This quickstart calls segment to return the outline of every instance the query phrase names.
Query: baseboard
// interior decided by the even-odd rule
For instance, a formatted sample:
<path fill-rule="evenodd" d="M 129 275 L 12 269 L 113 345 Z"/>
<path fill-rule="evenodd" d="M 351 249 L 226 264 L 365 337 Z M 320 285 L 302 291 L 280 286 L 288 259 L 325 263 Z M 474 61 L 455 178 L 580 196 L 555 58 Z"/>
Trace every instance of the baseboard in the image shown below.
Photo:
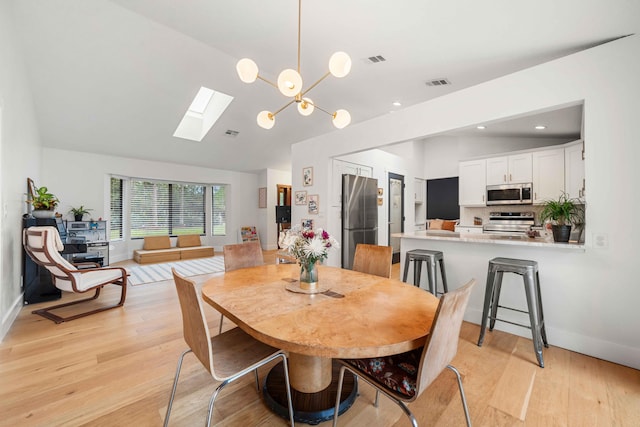
<path fill-rule="evenodd" d="M 20 293 L 6 314 L 2 319 L 2 323 L 0 326 L 0 342 L 4 340 L 4 338 L 10 329 L 12 325 L 17 317 L 23 305 L 23 293 Z"/>
<path fill-rule="evenodd" d="M 592 337 L 579 334 L 547 325 L 546 329 L 549 345 L 558 347 L 636 369 L 640 369 L 640 348 L 636 348 Z M 531 335 L 529 330 L 521 327 L 500 322 L 496 322 L 494 329 L 531 339 Z M 465 313 L 464 320 L 470 323 L 479 324 L 482 317 L 482 311 L 477 309 L 470 309 Z"/>

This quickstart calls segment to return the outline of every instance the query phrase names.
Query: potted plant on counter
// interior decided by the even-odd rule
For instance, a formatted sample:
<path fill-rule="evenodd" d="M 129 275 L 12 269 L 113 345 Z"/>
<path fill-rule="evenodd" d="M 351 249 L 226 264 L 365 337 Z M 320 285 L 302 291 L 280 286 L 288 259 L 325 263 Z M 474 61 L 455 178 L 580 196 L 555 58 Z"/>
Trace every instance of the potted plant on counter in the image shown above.
<path fill-rule="evenodd" d="M 583 226 L 584 222 L 584 212 L 582 203 L 577 199 L 570 198 L 563 192 L 557 200 L 551 200 L 547 201 L 543 204 L 543 208 L 540 214 L 540 220 L 543 224 L 547 220 L 551 221 L 553 237 L 555 242 L 568 242 L 571 232 L 572 225 L 578 225 Z"/>
<path fill-rule="evenodd" d="M 74 220 L 77 221 L 82 221 L 84 215 L 90 213 L 91 209 L 86 208 L 82 205 L 81 204 L 78 208 L 72 207 L 69 212 L 70 213 L 74 215 Z"/>
<path fill-rule="evenodd" d="M 44 186 L 38 188 L 36 187 L 32 199 L 27 202 L 31 203 L 34 209 L 32 215 L 37 218 L 54 218 L 55 214 L 55 208 L 59 202 L 56 196 L 48 192 L 48 188 Z"/>

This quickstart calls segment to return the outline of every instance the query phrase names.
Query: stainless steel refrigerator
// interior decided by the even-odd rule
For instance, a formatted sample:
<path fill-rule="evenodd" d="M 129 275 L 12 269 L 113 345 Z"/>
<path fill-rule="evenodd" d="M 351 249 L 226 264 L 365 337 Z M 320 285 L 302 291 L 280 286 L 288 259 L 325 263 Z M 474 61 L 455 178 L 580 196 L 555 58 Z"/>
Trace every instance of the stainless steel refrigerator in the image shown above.
<path fill-rule="evenodd" d="M 377 179 L 354 175 L 344 174 L 342 178 L 342 267 L 352 270 L 355 248 L 358 243 L 377 244 L 378 228 Z"/>

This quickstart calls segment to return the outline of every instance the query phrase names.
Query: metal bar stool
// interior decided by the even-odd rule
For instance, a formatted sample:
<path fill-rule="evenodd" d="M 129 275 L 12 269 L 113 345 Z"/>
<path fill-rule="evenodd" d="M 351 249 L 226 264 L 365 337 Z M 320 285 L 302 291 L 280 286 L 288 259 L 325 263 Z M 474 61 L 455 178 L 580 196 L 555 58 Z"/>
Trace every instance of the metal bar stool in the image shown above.
<path fill-rule="evenodd" d="M 531 329 L 534 349 L 540 367 L 544 367 L 542 351 L 542 345 L 548 348 L 541 298 L 540 285 L 538 271 L 538 265 L 536 261 L 505 258 L 498 257 L 489 261 L 482 320 L 478 346 L 482 346 L 488 317 L 490 320 L 489 329 L 493 331 L 496 320 Z M 503 275 L 506 271 L 523 276 L 528 311 L 516 309 L 499 305 L 499 301 Z M 498 307 L 529 314 L 530 326 L 498 318 L 497 313 Z"/>
<path fill-rule="evenodd" d="M 427 263 L 427 267 L 429 292 L 436 295 L 448 292 L 448 289 L 444 264 L 443 253 L 439 251 L 417 249 L 408 251 L 406 253 L 404 269 L 403 280 L 405 283 L 407 279 L 410 262 L 414 261 L 414 274 L 413 285 L 419 287 L 423 260 Z M 437 286 L 436 261 L 439 262 L 443 285 L 443 292 L 437 292 Z"/>

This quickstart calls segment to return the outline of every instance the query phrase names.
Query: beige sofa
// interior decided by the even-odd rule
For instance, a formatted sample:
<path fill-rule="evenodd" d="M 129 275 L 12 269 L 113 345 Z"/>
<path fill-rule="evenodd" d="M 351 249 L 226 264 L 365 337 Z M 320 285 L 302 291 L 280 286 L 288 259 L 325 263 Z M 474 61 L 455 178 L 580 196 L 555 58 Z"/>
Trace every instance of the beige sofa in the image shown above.
<path fill-rule="evenodd" d="M 200 236 L 196 235 L 183 235 L 177 237 L 177 243 L 175 247 L 171 247 L 171 242 L 169 236 L 153 236 L 145 237 L 143 249 L 139 250 L 134 250 L 134 261 L 141 264 L 164 262 L 214 256 L 214 248 L 211 246 L 201 246 Z"/>

